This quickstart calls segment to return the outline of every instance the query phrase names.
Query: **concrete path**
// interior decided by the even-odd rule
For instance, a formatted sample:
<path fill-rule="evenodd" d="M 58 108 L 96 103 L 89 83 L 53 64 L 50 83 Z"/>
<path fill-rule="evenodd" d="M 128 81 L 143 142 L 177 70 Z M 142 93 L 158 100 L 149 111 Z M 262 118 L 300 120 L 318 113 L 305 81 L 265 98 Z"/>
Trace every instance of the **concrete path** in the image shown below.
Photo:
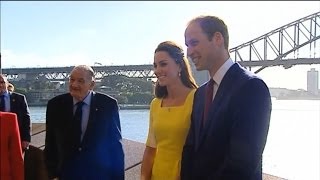
<path fill-rule="evenodd" d="M 123 143 L 125 155 L 125 166 L 126 170 L 125 179 L 128 180 L 139 180 L 140 178 L 140 174 L 141 162 L 145 146 L 143 143 L 133 141 L 125 139 L 123 139 Z M 32 134 L 35 134 L 32 136 L 32 140 L 31 144 L 42 149 L 44 148 L 45 134 L 45 124 L 41 123 L 33 123 L 32 126 Z M 285 180 L 285 179 L 278 177 L 266 174 L 263 174 L 263 180 Z"/>

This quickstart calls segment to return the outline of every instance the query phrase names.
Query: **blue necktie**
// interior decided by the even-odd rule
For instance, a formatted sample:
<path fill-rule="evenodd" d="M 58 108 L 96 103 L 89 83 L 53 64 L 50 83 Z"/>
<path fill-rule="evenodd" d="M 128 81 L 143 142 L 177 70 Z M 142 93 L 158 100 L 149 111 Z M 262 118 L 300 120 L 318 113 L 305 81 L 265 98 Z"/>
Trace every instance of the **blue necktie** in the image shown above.
<path fill-rule="evenodd" d="M 74 118 L 76 126 L 76 131 L 77 139 L 79 140 L 79 144 L 81 144 L 82 127 L 82 107 L 84 103 L 85 102 L 81 101 L 77 103 L 76 102 L 77 108 L 75 112 L 74 117 Z"/>
<path fill-rule="evenodd" d="M 5 109 L 5 104 L 4 95 L 1 95 L 0 98 L 0 111 L 3 111 L 4 113 Z"/>

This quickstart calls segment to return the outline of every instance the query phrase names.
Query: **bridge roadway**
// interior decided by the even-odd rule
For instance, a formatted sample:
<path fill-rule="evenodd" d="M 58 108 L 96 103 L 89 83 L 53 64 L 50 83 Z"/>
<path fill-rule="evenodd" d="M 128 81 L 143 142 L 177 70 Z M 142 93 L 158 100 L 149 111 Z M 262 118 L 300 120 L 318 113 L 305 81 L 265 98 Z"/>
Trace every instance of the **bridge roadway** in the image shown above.
<path fill-rule="evenodd" d="M 46 78 L 50 80 L 65 81 L 67 80 L 69 72 L 72 70 L 73 66 L 69 66 L 67 67 L 52 67 L 30 68 L 7 68 L 2 70 L 4 74 L 8 75 L 8 79 L 12 80 L 29 79 L 33 80 L 38 78 L 41 76 L 45 75 Z M 146 64 L 142 65 L 134 65 L 112 66 L 92 66 L 95 71 L 97 79 L 101 79 L 105 76 L 112 75 L 124 75 L 129 77 L 150 78 L 155 78 L 152 64 Z M 320 58 L 298 58 L 296 59 L 267 60 L 255 61 L 241 61 L 237 62 L 243 66 L 251 69 L 253 67 L 261 67 L 282 66 L 287 69 L 295 65 L 301 65 L 320 64 Z"/>

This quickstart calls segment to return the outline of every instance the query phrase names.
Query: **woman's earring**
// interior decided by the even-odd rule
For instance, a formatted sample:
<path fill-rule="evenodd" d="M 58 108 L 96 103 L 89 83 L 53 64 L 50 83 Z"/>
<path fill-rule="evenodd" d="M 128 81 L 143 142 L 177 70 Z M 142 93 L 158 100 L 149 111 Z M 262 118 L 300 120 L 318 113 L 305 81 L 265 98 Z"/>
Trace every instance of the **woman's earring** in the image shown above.
<path fill-rule="evenodd" d="M 181 72 L 179 72 L 178 74 L 179 78 L 181 76 Z"/>

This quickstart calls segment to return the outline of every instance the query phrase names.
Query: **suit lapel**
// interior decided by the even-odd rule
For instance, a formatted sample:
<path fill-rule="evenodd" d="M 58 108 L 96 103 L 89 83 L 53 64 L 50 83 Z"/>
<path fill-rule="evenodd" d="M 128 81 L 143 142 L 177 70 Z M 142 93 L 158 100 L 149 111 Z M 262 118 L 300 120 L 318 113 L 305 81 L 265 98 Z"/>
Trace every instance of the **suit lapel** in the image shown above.
<path fill-rule="evenodd" d="M 69 96 L 67 100 L 66 105 L 67 107 L 65 108 L 69 110 L 67 113 L 67 117 L 70 117 L 68 118 L 70 121 L 72 125 L 73 123 L 73 113 L 74 115 L 73 111 L 74 107 L 73 101 L 73 97 L 71 95 L 70 93 Z"/>
<path fill-rule="evenodd" d="M 194 108 L 195 110 L 193 113 L 193 114 L 195 121 L 195 146 L 198 147 L 200 138 L 202 133 L 202 122 L 204 109 L 205 101 L 203 101 L 205 97 L 205 88 L 206 84 L 202 86 L 196 91 L 198 91 L 196 95 L 197 98 L 195 98 L 199 100 L 195 102 Z"/>
<path fill-rule="evenodd" d="M 203 140 L 206 135 L 209 128 L 215 123 L 216 123 L 216 119 L 215 117 L 217 112 L 220 107 L 219 105 L 223 102 L 220 102 L 224 99 L 225 93 L 228 89 L 225 85 L 227 83 L 226 81 L 222 81 L 213 101 L 210 106 L 208 114 L 208 119 L 206 122 L 206 123 L 202 129 L 202 131 L 200 135 L 200 140 L 199 144 L 201 144 L 201 140 Z"/>
<path fill-rule="evenodd" d="M 75 128 L 73 120 L 73 110 L 74 106 L 73 102 L 73 98 L 70 93 L 69 95 L 68 93 L 67 99 L 63 101 L 62 102 L 62 107 L 61 105 L 62 111 L 63 112 L 67 113 L 62 115 L 66 117 L 63 118 L 62 119 L 66 118 L 66 120 L 68 124 L 67 128 L 68 127 L 73 129 Z M 65 107 L 65 111 L 64 109 Z"/>
<path fill-rule="evenodd" d="M 15 109 L 16 105 L 15 105 L 17 100 L 16 99 L 12 93 L 13 92 L 9 92 L 10 104 L 10 111 L 12 112 L 16 112 Z"/>
<path fill-rule="evenodd" d="M 88 122 L 84 136 L 82 142 L 84 144 L 90 135 L 91 133 L 94 122 L 97 119 L 96 116 L 97 113 L 95 112 L 99 110 L 97 106 L 97 100 L 96 93 L 94 92 L 92 92 L 91 96 L 91 100 L 89 116 Z"/>
<path fill-rule="evenodd" d="M 201 108 L 200 106 L 198 113 L 199 113 L 200 121 L 197 121 L 198 127 L 197 126 L 198 131 L 197 135 L 198 139 L 196 145 L 196 151 L 203 141 L 203 140 L 207 134 L 208 129 L 212 126 L 212 124 L 216 123 L 216 119 L 215 117 L 220 104 L 223 99 L 225 93 L 228 89 L 221 83 L 221 84 L 209 109 L 208 116 L 207 115 L 208 118 L 204 126 L 202 127 L 203 116 L 205 103 L 204 99 L 205 97 L 205 88 L 203 88 L 202 95 L 202 103 L 200 103 Z"/>
<path fill-rule="evenodd" d="M 216 118 L 218 111 L 220 114 L 220 110 L 224 101 L 228 101 L 228 97 L 229 92 L 233 90 L 233 86 L 236 86 L 236 84 L 232 84 L 232 77 L 235 77 L 234 73 L 235 74 L 239 68 L 239 66 L 235 63 L 236 64 L 232 65 L 223 78 L 217 91 L 214 99 L 209 109 L 208 119 L 205 124 L 201 131 L 199 138 L 198 147 L 199 147 L 205 138 L 208 132 L 208 131 L 212 132 L 216 128 L 215 124 L 219 121 L 223 121 L 225 119 L 218 119 Z M 202 103 L 202 111 L 205 109 L 204 108 L 204 103 Z M 203 96 L 205 96 L 204 90 L 203 92 Z M 203 111 L 202 113 L 201 118 L 202 121 Z"/>

